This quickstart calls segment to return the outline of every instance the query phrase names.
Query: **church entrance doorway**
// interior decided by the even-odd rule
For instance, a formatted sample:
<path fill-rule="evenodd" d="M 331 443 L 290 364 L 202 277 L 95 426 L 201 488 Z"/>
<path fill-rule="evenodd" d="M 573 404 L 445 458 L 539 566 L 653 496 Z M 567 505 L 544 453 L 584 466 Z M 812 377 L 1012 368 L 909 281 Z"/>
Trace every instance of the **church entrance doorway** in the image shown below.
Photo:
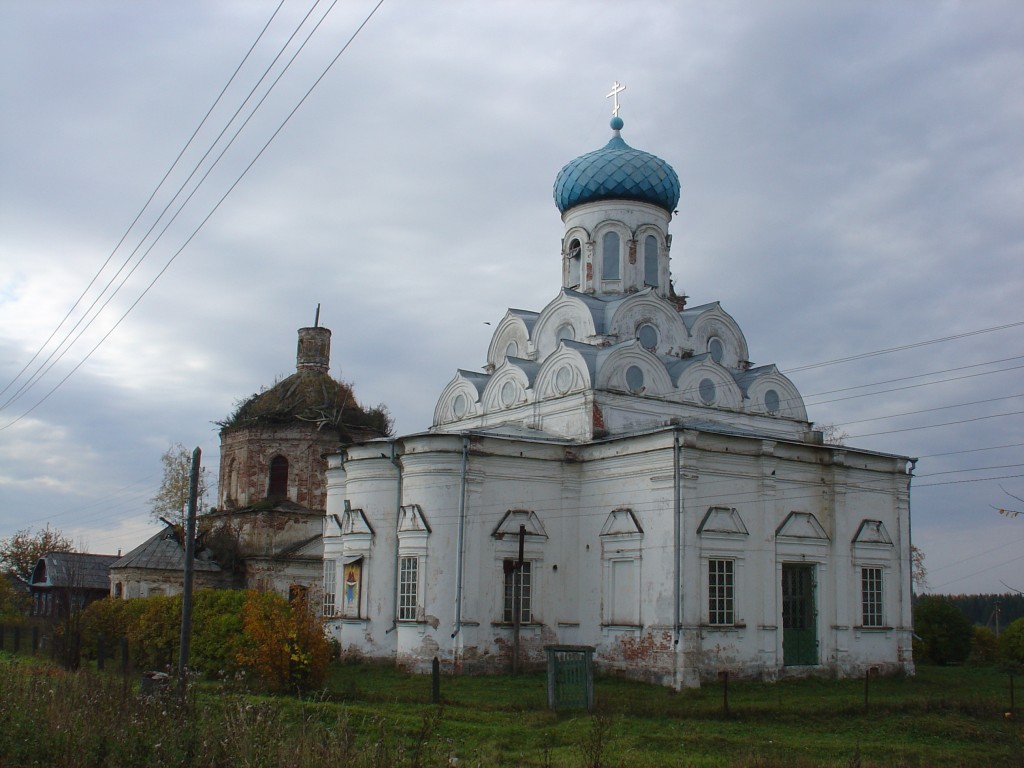
<path fill-rule="evenodd" d="M 783 663 L 787 666 L 814 665 L 818 663 L 818 654 L 817 650 L 814 566 L 805 564 L 782 564 Z"/>

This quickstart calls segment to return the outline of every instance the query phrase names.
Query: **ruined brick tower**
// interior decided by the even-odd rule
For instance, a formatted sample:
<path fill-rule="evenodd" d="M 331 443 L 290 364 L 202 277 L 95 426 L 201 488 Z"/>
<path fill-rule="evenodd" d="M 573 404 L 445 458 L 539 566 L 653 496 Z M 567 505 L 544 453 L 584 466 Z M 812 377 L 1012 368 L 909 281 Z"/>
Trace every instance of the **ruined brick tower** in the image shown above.
<path fill-rule="evenodd" d="M 389 434 L 390 420 L 384 408 L 364 409 L 356 402 L 351 386 L 330 376 L 330 329 L 316 325 L 299 329 L 295 373 L 243 401 L 229 418 L 221 423 L 221 448 L 218 508 L 203 517 L 209 539 L 230 540 L 234 558 L 243 565 L 245 587 L 291 594 L 321 581 L 322 523 L 326 502 L 326 456 L 351 443 Z"/>

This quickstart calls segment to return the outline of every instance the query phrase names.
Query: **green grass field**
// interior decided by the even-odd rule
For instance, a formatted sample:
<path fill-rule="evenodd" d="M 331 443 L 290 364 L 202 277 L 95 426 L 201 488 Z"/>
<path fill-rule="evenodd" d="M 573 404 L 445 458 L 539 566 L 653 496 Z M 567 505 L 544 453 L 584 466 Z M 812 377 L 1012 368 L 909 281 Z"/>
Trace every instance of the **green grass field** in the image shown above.
<path fill-rule="evenodd" d="M 789 680 L 774 684 L 730 683 L 729 716 L 725 716 L 720 685 L 679 692 L 613 678 L 597 679 L 595 713 L 548 711 L 543 673 L 513 677 L 442 677 L 442 705 L 430 704 L 431 679 L 375 665 L 335 665 L 324 691 L 308 697 L 263 697 L 242 692 L 237 685 L 204 684 L 192 688 L 183 708 L 173 695 L 139 698 L 134 683 L 111 674 L 65 673 L 44 664 L 0 656 L 0 766 L 219 766 L 345 766 L 796 766 L 1024 766 L 1024 733 L 1020 716 L 1006 716 L 1010 703 L 1009 676 L 988 667 L 921 667 L 916 677 L 872 679 L 868 709 L 864 709 L 864 680 Z"/>

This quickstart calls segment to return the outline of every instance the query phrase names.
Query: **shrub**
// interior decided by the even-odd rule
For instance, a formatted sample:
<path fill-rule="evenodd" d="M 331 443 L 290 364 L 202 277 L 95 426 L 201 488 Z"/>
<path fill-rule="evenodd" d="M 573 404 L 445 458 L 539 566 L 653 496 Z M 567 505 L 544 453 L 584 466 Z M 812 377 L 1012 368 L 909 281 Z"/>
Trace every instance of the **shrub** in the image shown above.
<path fill-rule="evenodd" d="M 305 597 L 300 597 L 290 603 L 277 594 L 251 592 L 247 594 L 242 615 L 243 636 L 236 660 L 272 691 L 303 690 L 319 687 L 325 678 L 330 657 L 330 645 L 325 635 L 322 620 L 314 613 Z"/>
<path fill-rule="evenodd" d="M 967 658 L 971 650 L 973 635 L 973 626 L 958 608 L 946 599 L 935 596 L 923 596 L 918 599 L 913 611 L 913 619 L 914 631 L 920 640 L 915 645 L 915 657 L 921 656 L 917 660 L 938 664 L 961 663 Z"/>
<path fill-rule="evenodd" d="M 101 635 L 106 639 L 108 649 L 113 648 L 112 643 L 116 643 L 119 638 L 127 636 L 126 626 L 127 608 L 128 603 L 122 599 L 107 597 L 89 604 L 85 609 L 82 618 L 82 652 L 88 658 L 95 659 L 97 654 L 98 640 Z"/>
<path fill-rule="evenodd" d="M 238 666 L 236 659 L 242 633 L 242 612 L 246 597 L 246 592 L 235 590 L 200 590 L 195 593 L 193 601 L 193 629 L 190 648 L 190 667 L 211 679 L 220 672 L 229 673 L 236 671 Z"/>
<path fill-rule="evenodd" d="M 181 597 L 151 596 L 128 600 L 108 598 L 94 602 L 85 610 L 83 618 L 83 649 L 88 658 L 96 658 L 98 637 L 103 634 L 110 650 L 121 637 L 128 638 L 130 657 L 135 668 L 157 669 L 176 664 L 180 640 Z M 190 667 L 211 677 L 220 671 L 231 672 L 237 668 L 236 657 L 242 626 L 242 609 L 246 593 L 229 590 L 196 590 L 193 599 L 193 616 L 190 649 Z"/>
<path fill-rule="evenodd" d="M 1024 665 L 1024 618 L 1020 618 L 1010 624 L 1000 637 L 998 642 L 1000 659 L 1005 662 L 1018 665 Z"/>

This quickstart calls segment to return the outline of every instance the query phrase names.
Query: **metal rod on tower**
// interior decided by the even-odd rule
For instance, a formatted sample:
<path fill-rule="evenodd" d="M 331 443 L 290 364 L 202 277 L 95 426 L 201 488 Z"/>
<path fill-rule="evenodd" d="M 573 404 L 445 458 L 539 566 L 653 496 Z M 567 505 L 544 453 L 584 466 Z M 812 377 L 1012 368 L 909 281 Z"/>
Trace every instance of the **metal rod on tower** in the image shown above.
<path fill-rule="evenodd" d="M 182 613 L 177 674 L 179 691 L 184 698 L 186 686 L 186 671 L 189 659 L 192 609 L 193 575 L 195 548 L 196 522 L 201 453 L 200 447 L 195 447 L 191 459 L 188 510 L 185 534 L 185 555 L 182 600 Z"/>

